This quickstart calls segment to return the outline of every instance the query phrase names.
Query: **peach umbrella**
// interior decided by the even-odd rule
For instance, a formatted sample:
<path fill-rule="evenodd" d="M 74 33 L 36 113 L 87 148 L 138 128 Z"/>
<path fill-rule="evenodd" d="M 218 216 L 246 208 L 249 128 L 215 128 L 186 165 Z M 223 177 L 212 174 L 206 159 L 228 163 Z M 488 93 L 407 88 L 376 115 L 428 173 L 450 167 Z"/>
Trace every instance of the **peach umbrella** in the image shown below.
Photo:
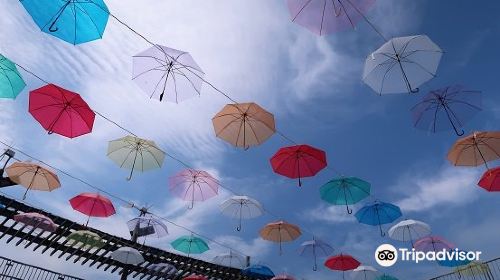
<path fill-rule="evenodd" d="M 60 187 L 60 183 L 57 175 L 51 171 L 39 165 L 34 163 L 24 162 L 16 162 L 9 166 L 6 170 L 7 174 L 12 181 L 27 188 L 22 198 L 25 199 L 28 191 L 30 190 L 47 191 L 51 191 Z"/>
<path fill-rule="evenodd" d="M 299 227 L 295 225 L 282 221 L 267 224 L 262 230 L 261 228 L 260 235 L 262 239 L 270 241 L 279 243 L 280 247 L 280 256 L 282 253 L 282 242 L 290 242 L 296 239 L 302 235 L 301 231 Z"/>
<path fill-rule="evenodd" d="M 468 136 L 459 139 L 453 146 L 448 153 L 448 159 L 454 166 L 477 166 L 485 164 L 488 169 L 487 162 L 499 159 L 500 157 L 500 131 L 484 131 L 482 132 L 475 132 Z"/>

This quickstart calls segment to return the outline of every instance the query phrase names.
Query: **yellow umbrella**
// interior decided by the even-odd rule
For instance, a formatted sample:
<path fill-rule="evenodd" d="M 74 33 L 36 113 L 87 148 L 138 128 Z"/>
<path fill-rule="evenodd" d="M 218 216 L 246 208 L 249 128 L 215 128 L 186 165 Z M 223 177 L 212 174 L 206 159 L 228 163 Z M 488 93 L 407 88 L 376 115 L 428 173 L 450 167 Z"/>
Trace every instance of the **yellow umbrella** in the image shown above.
<path fill-rule="evenodd" d="M 39 165 L 34 163 L 24 162 L 16 162 L 9 166 L 6 170 L 8 177 L 14 182 L 27 188 L 26 192 L 24 194 L 23 199 L 25 199 L 28 191 L 30 190 L 47 191 L 52 191 L 60 187 L 60 182 L 57 175 L 51 171 Z"/>
<path fill-rule="evenodd" d="M 459 139 L 450 150 L 448 154 L 448 160 L 453 164 L 457 166 L 477 166 L 485 164 L 487 168 L 487 162 L 499 159 L 500 157 L 500 131 L 487 131 L 483 132 L 475 132 L 468 136 Z"/>
<path fill-rule="evenodd" d="M 296 239 L 302 235 L 301 231 L 299 227 L 295 225 L 282 221 L 267 224 L 264 228 L 262 228 L 260 232 L 260 236 L 265 240 L 274 242 L 279 243 L 280 247 L 280 256 L 282 253 L 282 242 L 290 242 Z"/>
<path fill-rule="evenodd" d="M 489 275 L 492 273 L 491 272 L 488 265 L 480 262 L 472 262 L 468 264 L 463 266 L 457 267 L 454 271 L 460 274 L 458 275 L 465 276 L 469 276 L 473 277 L 485 275 Z"/>

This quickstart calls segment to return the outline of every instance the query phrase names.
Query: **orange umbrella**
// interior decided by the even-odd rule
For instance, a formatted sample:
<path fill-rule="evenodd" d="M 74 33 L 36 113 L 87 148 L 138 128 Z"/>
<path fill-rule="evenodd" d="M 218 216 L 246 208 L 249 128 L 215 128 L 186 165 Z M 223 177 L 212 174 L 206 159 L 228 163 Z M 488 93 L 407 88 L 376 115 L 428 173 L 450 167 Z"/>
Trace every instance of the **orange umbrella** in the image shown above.
<path fill-rule="evenodd" d="M 276 222 L 267 224 L 264 228 L 262 228 L 260 232 L 260 236 L 265 240 L 279 243 L 280 247 L 280 256 L 282 253 L 282 242 L 290 242 L 296 239 L 302 235 L 301 231 L 299 227 L 295 225 L 287 223 L 283 221 Z"/>
<path fill-rule="evenodd" d="M 450 150 L 448 154 L 448 160 L 456 166 L 477 166 L 485 164 L 488 169 L 487 162 L 499 159 L 500 157 L 500 131 L 495 131 L 493 132 L 476 132 L 466 137 L 459 139 Z"/>
<path fill-rule="evenodd" d="M 27 188 L 26 192 L 24 194 L 23 199 L 25 199 L 28 191 L 30 190 L 47 191 L 51 191 L 60 187 L 60 183 L 57 175 L 51 171 L 39 165 L 34 163 L 24 162 L 16 162 L 9 166 L 6 170 L 8 177 L 14 182 Z"/>
<path fill-rule="evenodd" d="M 237 104 L 227 104 L 216 116 L 212 118 L 213 125 L 215 130 L 216 136 L 228 142 L 237 147 L 242 147 L 247 149 L 251 146 L 260 145 L 276 132 L 275 125 L 274 116 L 255 103 L 239 103 Z"/>

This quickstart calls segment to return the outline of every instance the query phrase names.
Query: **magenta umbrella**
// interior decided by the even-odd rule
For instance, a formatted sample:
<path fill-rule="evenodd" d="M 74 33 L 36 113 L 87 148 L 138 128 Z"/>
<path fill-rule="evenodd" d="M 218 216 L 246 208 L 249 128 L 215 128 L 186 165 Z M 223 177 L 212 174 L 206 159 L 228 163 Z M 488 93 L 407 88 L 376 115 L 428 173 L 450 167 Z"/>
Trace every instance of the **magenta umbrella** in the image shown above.
<path fill-rule="evenodd" d="M 186 169 L 169 178 L 169 188 L 172 194 L 186 201 L 191 201 L 190 209 L 193 209 L 195 201 L 204 201 L 217 195 L 218 193 L 219 182 L 206 171 L 190 169 Z"/>
<path fill-rule="evenodd" d="M 57 225 L 48 217 L 42 214 L 37 213 L 33 212 L 28 212 L 30 213 L 24 213 L 15 215 L 13 219 L 16 221 L 32 227 L 35 229 L 40 229 L 44 231 L 53 232 L 55 232 L 57 228 Z"/>
<path fill-rule="evenodd" d="M 454 246 L 454 245 L 444 239 L 444 238 L 436 236 L 429 236 L 420 239 L 415 242 L 413 247 L 418 251 L 426 252 L 430 252 L 434 251 L 435 252 L 442 251 L 443 249 L 447 251 L 455 247 Z"/>

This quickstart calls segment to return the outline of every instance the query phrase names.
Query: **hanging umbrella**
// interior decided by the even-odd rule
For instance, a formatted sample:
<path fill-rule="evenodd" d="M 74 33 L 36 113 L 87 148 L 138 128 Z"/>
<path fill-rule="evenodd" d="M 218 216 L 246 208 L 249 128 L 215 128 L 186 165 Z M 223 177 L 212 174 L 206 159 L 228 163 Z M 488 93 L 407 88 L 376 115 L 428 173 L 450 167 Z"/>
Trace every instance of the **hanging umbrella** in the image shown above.
<path fill-rule="evenodd" d="M 499 159 L 500 157 L 500 132 L 494 131 L 490 132 L 484 131 L 486 132 L 475 132 L 468 136 L 458 139 L 448 153 L 448 159 L 454 166 L 477 166 L 485 164 L 488 169 L 487 162 Z"/>
<path fill-rule="evenodd" d="M 274 154 L 270 161 L 274 172 L 290 178 L 298 178 L 300 187 L 302 185 L 301 178 L 315 176 L 316 174 L 327 166 L 326 153 L 323 151 L 308 145 L 295 145 L 297 146 L 292 146 L 280 148 L 276 154 Z"/>
<path fill-rule="evenodd" d="M 463 86 L 456 85 L 430 91 L 419 103 L 412 108 L 413 118 L 415 127 L 435 133 L 436 131 L 447 130 L 453 128 L 456 134 L 461 137 L 464 133 L 464 130 L 458 131 L 462 126 L 478 112 L 482 110 L 481 99 L 481 91 L 466 90 Z"/>
<path fill-rule="evenodd" d="M 185 280 L 208 280 L 208 278 L 204 276 L 200 275 L 191 275 L 182 279 Z"/>
<path fill-rule="evenodd" d="M 399 279 L 390 275 L 384 274 L 379 276 L 375 279 L 378 280 L 399 280 Z"/>
<path fill-rule="evenodd" d="M 155 98 L 172 102 L 178 103 L 189 98 L 200 94 L 201 87 L 203 83 L 204 74 L 202 70 L 194 60 L 189 53 L 159 45 L 156 45 L 138 54 L 133 57 L 133 79 L 150 98 Z"/>
<path fill-rule="evenodd" d="M 359 266 L 353 270 L 352 275 L 352 279 L 355 280 L 376 280 L 379 275 L 379 274 L 376 269 L 371 266 L 365 266 L 361 265 Z"/>
<path fill-rule="evenodd" d="M 52 0 L 22 0 L 21 3 L 41 30 L 46 33 L 54 36 L 74 45 L 96 40 L 102 38 L 109 16 L 109 11 L 103 0 L 60 0 L 56 1 Z"/>
<path fill-rule="evenodd" d="M 29 112 L 42 126 L 50 134 L 55 133 L 70 138 L 74 138 L 92 132 L 92 130 L 95 118 L 95 114 L 85 101 L 78 94 L 62 88 L 53 84 L 49 84 L 40 88 L 31 91 L 29 95 Z"/>
<path fill-rule="evenodd" d="M 166 154 L 158 147 L 154 141 L 139 138 L 135 136 L 129 135 L 122 138 L 110 141 L 108 147 L 107 156 L 118 165 L 122 168 L 129 169 L 131 170 L 127 180 L 131 180 L 134 170 L 137 170 L 142 172 L 157 168 L 161 168 Z"/>
<path fill-rule="evenodd" d="M 126 222 L 132 237 L 136 231 L 137 237 L 152 236 L 158 238 L 164 237 L 164 236 L 168 235 L 168 228 L 164 223 L 159 220 L 152 217 L 138 217 Z"/>
<path fill-rule="evenodd" d="M 86 222 L 86 226 L 87 226 L 91 217 L 108 217 L 115 214 L 115 209 L 111 201 L 107 198 L 97 193 L 82 193 L 72 198 L 69 201 L 73 209 L 83 214 L 89 216 Z"/>
<path fill-rule="evenodd" d="M 488 265 L 488 264 L 483 263 L 479 262 L 471 262 L 469 264 L 455 268 L 455 272 L 459 274 L 460 277 L 464 276 L 468 276 L 473 278 L 474 279 L 478 279 L 478 277 L 481 277 L 485 275 L 488 275 L 487 279 L 491 279 L 489 278 L 488 277 L 493 274 L 492 273 Z"/>
<path fill-rule="evenodd" d="M 187 254 L 188 256 L 192 254 L 201 254 L 209 250 L 210 249 L 208 245 L 203 239 L 195 237 L 191 235 L 192 236 L 183 236 L 177 239 L 170 243 L 172 247 L 176 250 Z"/>
<path fill-rule="evenodd" d="M 15 215 L 13 218 L 16 222 L 19 222 L 31 227 L 35 229 L 40 229 L 44 231 L 53 232 L 57 231 L 57 226 L 53 221 L 53 220 L 46 216 L 45 215 L 33 212 L 27 212 L 29 213 L 24 213 Z"/>
<path fill-rule="evenodd" d="M 387 42 L 366 58 L 363 76 L 363 81 L 375 91 L 380 94 L 411 92 L 418 92 L 418 87 L 431 79 L 435 76 L 443 51 L 425 35 L 419 35 L 415 36 L 401 37 L 394 38 Z"/>
<path fill-rule="evenodd" d="M 466 259 L 462 260 L 451 259 L 447 259 L 445 260 L 437 260 L 437 261 L 440 266 L 451 267 L 457 267 L 466 265 L 470 263 L 471 263 L 471 261 Z M 466 252 L 460 250 L 456 252 L 459 253 L 461 252 L 466 253 Z"/>
<path fill-rule="evenodd" d="M 496 192 L 500 191 L 500 167 L 495 167 L 497 168 L 490 169 L 485 172 L 478 183 L 478 187 L 479 186 L 490 192 Z"/>
<path fill-rule="evenodd" d="M 313 237 L 313 240 L 303 242 L 300 247 L 299 252 L 300 256 L 308 257 L 314 259 L 313 271 L 317 271 L 317 257 L 326 257 L 330 255 L 334 250 L 332 246 L 325 242 L 317 239 Z"/>
<path fill-rule="evenodd" d="M 34 163 L 24 162 L 15 162 L 9 166 L 6 170 L 6 172 L 10 180 L 19 185 L 26 187 L 26 190 L 22 198 L 25 199 L 27 194 L 29 190 L 46 191 L 53 191 L 61 186 L 57 175 L 51 171 L 39 165 Z"/>
<path fill-rule="evenodd" d="M 296 239 L 302 235 L 301 231 L 299 227 L 295 225 L 287 223 L 283 221 L 277 221 L 279 222 L 270 223 L 260 230 L 260 237 L 266 240 L 279 243 L 280 249 L 280 256 L 282 253 L 282 242 L 290 242 Z"/>
<path fill-rule="evenodd" d="M 275 275 L 272 270 L 268 267 L 263 265 L 251 265 L 251 266 L 243 270 L 242 273 L 243 275 L 256 278 L 265 277 L 274 277 Z"/>
<path fill-rule="evenodd" d="M 120 247 L 120 248 L 111 253 L 111 258 L 123 264 L 132 265 L 137 265 L 145 261 L 141 253 L 137 250 L 133 248 L 129 247 Z"/>
<path fill-rule="evenodd" d="M 295 280 L 297 279 L 292 276 L 287 274 L 281 274 L 276 276 L 272 278 L 270 279 L 272 280 Z"/>
<path fill-rule="evenodd" d="M 224 266 L 237 268 L 242 269 L 246 267 L 247 263 L 244 257 L 240 255 L 231 252 L 228 254 L 216 255 L 218 256 L 214 257 L 213 262 L 216 264 Z"/>
<path fill-rule="evenodd" d="M 178 271 L 176 267 L 170 264 L 166 263 L 157 263 L 159 264 L 154 264 L 150 266 L 149 265 L 149 270 L 157 273 L 157 274 L 166 276 L 173 275 L 177 274 Z"/>
<path fill-rule="evenodd" d="M 70 240 L 65 244 L 72 247 L 74 247 L 86 249 L 93 248 L 97 249 L 102 248 L 105 244 L 105 242 L 103 242 L 101 237 L 97 234 L 90 231 L 84 230 L 81 230 L 73 232 L 65 238 L 67 239 L 65 240 Z"/>
<path fill-rule="evenodd" d="M 241 147 L 247 149 L 252 146 L 260 145 L 276 132 L 275 125 L 274 116 L 255 103 L 240 103 L 236 104 L 227 104 L 212 120 L 216 136 L 224 140 L 237 147 Z"/>
<path fill-rule="evenodd" d="M 450 250 L 454 248 L 454 246 L 443 238 L 436 236 L 430 236 L 419 239 L 415 242 L 413 247 L 418 251 L 427 252 L 436 252 L 444 250 Z"/>
<path fill-rule="evenodd" d="M 380 230 L 381 236 L 385 236 L 385 232 L 383 231 L 382 226 L 384 224 L 392 223 L 400 217 L 402 216 L 401 210 L 398 206 L 388 203 L 378 201 L 366 205 L 355 213 L 358 222 L 374 226 L 379 226 Z"/>
<path fill-rule="evenodd" d="M 340 255 L 333 256 L 327 259 L 324 264 L 326 267 L 332 270 L 338 271 L 342 271 L 343 275 L 343 279 L 345 279 L 345 271 L 347 271 L 355 269 L 360 266 L 360 262 L 353 257 L 349 255 L 344 254 L 340 254 Z"/>
<path fill-rule="evenodd" d="M 398 223 L 390 228 L 388 232 L 390 238 L 400 241 L 405 242 L 411 242 L 413 248 L 413 241 L 420 239 L 431 234 L 431 227 L 427 224 L 423 222 L 409 219 L 407 219 Z"/>
<path fill-rule="evenodd" d="M 322 199 L 327 202 L 336 205 L 346 205 L 347 210 L 348 214 L 352 214 L 352 209 L 349 209 L 349 205 L 357 203 L 370 195 L 370 190 L 371 186 L 370 183 L 356 177 L 340 177 L 332 180 L 327 183 L 320 188 L 320 194 Z"/>
<path fill-rule="evenodd" d="M 241 231 L 242 219 L 249 219 L 258 217 L 263 215 L 264 211 L 263 207 L 258 201 L 247 196 L 233 196 L 221 204 L 220 207 L 221 212 L 225 215 L 235 219 L 239 219 L 239 224 L 236 231 Z"/>
<path fill-rule="evenodd" d="M 16 66 L 16 64 L 7 58 L 0 54 L 0 98 L 15 99 L 21 91 L 25 88 L 26 84 L 23 79 Z"/>
<path fill-rule="evenodd" d="M 206 171 L 190 169 L 184 169 L 175 175 L 169 178 L 169 186 L 170 192 L 181 199 L 192 202 L 188 208 L 193 209 L 195 201 L 204 201 L 217 195 L 218 193 L 219 182 Z"/>

